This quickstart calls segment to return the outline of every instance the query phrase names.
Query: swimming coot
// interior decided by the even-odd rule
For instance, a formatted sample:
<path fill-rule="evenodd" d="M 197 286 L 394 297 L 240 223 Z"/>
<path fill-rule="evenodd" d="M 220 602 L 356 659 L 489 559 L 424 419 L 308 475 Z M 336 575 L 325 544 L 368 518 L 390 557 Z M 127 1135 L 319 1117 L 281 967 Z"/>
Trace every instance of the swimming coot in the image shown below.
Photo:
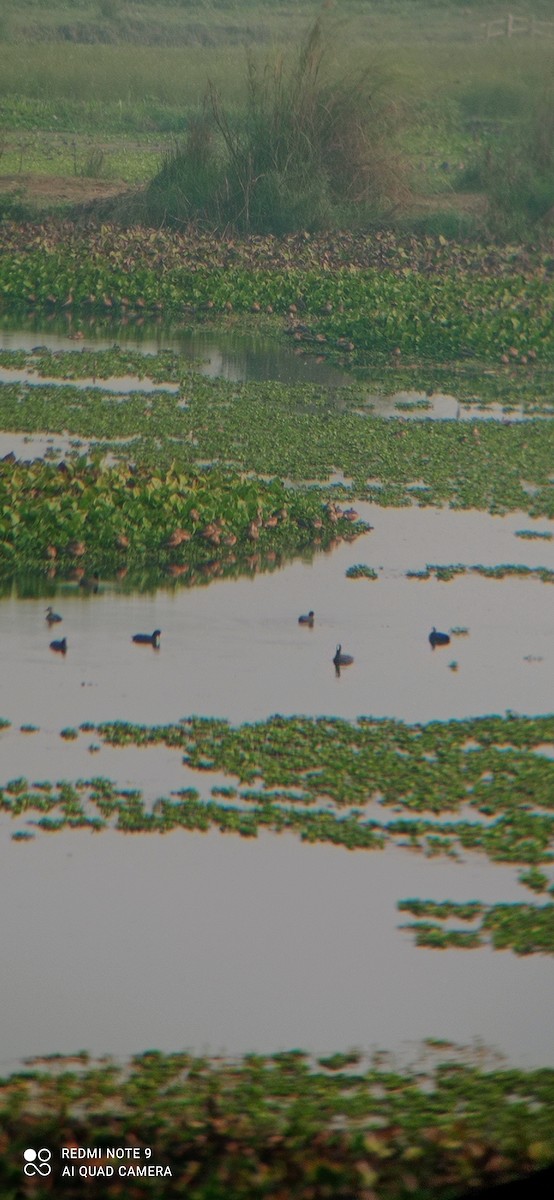
<path fill-rule="evenodd" d="M 436 646 L 447 645 L 450 643 L 450 636 L 445 633 L 437 631 L 434 626 L 429 636 L 429 641 L 433 650 Z"/>
<path fill-rule="evenodd" d="M 143 633 L 135 634 L 132 638 L 133 643 L 142 644 L 148 644 L 158 648 L 159 646 L 159 639 L 162 631 L 158 629 L 151 634 L 145 634 Z"/>
<path fill-rule="evenodd" d="M 56 623 L 62 622 L 62 617 L 58 614 L 53 611 L 52 606 L 49 606 L 46 611 L 46 619 L 49 625 Z"/>
<path fill-rule="evenodd" d="M 66 638 L 59 640 L 55 640 L 50 643 L 50 649 L 55 652 L 59 652 L 65 655 L 67 648 L 67 643 Z"/>
<path fill-rule="evenodd" d="M 299 624 L 308 625 L 312 627 L 314 623 L 315 614 L 312 610 L 307 614 L 303 614 L 299 616 L 298 621 Z"/>
<path fill-rule="evenodd" d="M 352 664 L 354 660 L 352 656 L 347 654 L 343 654 L 341 644 L 338 643 L 333 661 L 335 667 L 347 666 Z"/>

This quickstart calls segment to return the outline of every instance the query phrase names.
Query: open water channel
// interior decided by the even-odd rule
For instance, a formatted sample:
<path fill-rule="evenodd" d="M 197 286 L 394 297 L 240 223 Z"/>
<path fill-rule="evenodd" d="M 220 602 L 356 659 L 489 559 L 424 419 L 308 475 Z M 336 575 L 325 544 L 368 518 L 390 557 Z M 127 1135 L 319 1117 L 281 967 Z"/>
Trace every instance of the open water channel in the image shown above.
<path fill-rule="evenodd" d="M 79 1050 L 126 1055 L 150 1047 L 231 1053 L 301 1047 L 320 1053 L 370 1045 L 395 1050 L 428 1036 L 495 1046 L 519 1067 L 554 1063 L 549 1027 L 552 963 L 546 956 L 517 957 L 508 952 L 419 950 L 400 929 L 396 901 L 407 896 L 492 902 L 530 899 L 517 880 L 518 867 L 491 864 L 481 855 L 429 860 L 403 849 L 353 853 L 340 847 L 302 844 L 293 834 L 246 839 L 219 834 L 43 833 L 26 843 L 12 842 L 13 821 L 1 816 L 0 859 L 7 915 L 0 932 L 0 956 L 9 965 L 1 984 L 4 1066 L 26 1055 Z M 103 775 L 123 786 L 140 786 L 149 799 L 192 784 L 204 795 L 223 778 L 186 770 L 178 752 L 158 748 L 90 752 L 91 733 L 68 744 L 58 736 L 64 726 L 117 719 L 156 724 L 194 713 L 243 722 L 280 714 L 395 717 L 409 722 L 515 711 L 534 715 L 553 711 L 553 586 L 532 578 L 486 579 L 471 573 L 447 583 L 409 579 L 405 573 L 430 563 L 513 564 L 554 568 L 554 542 L 518 540 L 516 530 L 554 531 L 551 523 L 519 514 L 504 517 L 429 509 L 384 509 L 360 504 L 356 509 L 375 529 L 356 541 L 252 578 L 129 594 L 107 579 L 93 597 L 68 584 L 37 600 L 8 595 L 0 600 L 3 660 L 0 682 L 0 713 L 13 724 L 0 734 L 1 778 L 72 779 Z M 53 655 L 44 610 L 49 602 L 62 614 L 67 656 Z M 30 347 L 60 334 L 3 332 L 3 345 Z M 434 652 L 427 641 L 431 627 L 469 631 Z M 131 645 L 132 633 L 162 629 L 160 650 Z M 338 641 L 356 661 L 338 677 L 331 662 Z M 347 579 L 345 570 L 360 561 L 377 570 L 376 581 Z M 266 347 L 259 367 L 263 378 L 282 377 L 268 359 Z M 289 383 L 307 363 L 288 352 Z M 298 626 L 298 615 L 311 609 L 317 613 L 313 629 Z M 39 727 L 34 735 L 18 731 L 27 722 Z M 221 349 L 216 366 L 227 374 Z M 206 353 L 191 344 L 193 358 Z"/>

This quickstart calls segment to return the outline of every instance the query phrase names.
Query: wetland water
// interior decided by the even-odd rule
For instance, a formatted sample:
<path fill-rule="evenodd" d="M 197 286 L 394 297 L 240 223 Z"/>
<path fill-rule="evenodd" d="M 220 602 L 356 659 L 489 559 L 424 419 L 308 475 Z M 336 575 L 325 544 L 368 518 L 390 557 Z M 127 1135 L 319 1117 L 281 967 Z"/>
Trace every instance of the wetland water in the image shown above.
<path fill-rule="evenodd" d="M 408 896 L 458 900 L 529 901 L 529 893 L 517 881 L 519 866 L 491 864 L 480 855 L 466 853 L 462 861 L 432 859 L 400 849 L 355 853 L 325 844 L 307 845 L 288 833 L 245 840 L 217 833 L 161 835 L 39 831 L 29 844 L 12 842 L 13 821 L 1 816 L 0 861 L 9 914 L 0 934 L 1 961 L 11 964 L 1 983 L 4 1066 L 28 1055 L 78 1050 L 125 1055 L 147 1048 L 269 1052 L 297 1045 L 318 1052 L 374 1046 L 395 1050 L 426 1036 L 495 1045 L 518 1067 L 553 1064 L 547 1007 L 553 973 L 550 958 L 493 952 L 416 949 L 395 904 Z M 88 752 L 94 732 L 69 743 L 59 738 L 62 727 L 117 718 L 155 724 L 195 713 L 253 722 L 274 713 L 395 716 L 411 722 L 512 710 L 532 714 L 553 711 L 552 585 L 534 579 L 459 577 L 450 582 L 408 580 L 404 573 L 432 563 L 517 563 L 554 568 L 554 543 L 519 540 L 515 530 L 552 531 L 552 522 L 432 509 L 384 509 L 358 503 L 357 510 L 376 528 L 354 542 L 264 575 L 196 587 L 128 594 L 104 580 L 97 596 L 83 596 L 75 585 L 59 586 L 46 599 L 0 599 L 4 657 L 0 686 L 0 713 L 14 724 L 0 735 L 1 777 L 58 780 L 104 775 L 151 798 L 193 785 L 204 795 L 224 777 L 183 768 L 180 753 L 157 748 Z M 200 369 L 232 379 L 253 378 L 340 385 L 351 378 L 262 338 L 249 348 L 222 344 L 220 337 L 119 329 L 118 343 L 153 353 L 165 347 L 204 362 Z M 72 338 L 36 327 L 26 333 L 3 331 L 0 341 L 9 348 L 76 348 Z M 44 611 L 49 601 L 61 612 L 69 649 L 64 659 L 51 653 Z M 432 626 L 470 630 L 443 649 L 431 650 L 427 636 Z M 162 628 L 161 650 L 131 645 L 132 633 Z M 338 641 L 356 661 L 337 678 L 331 661 Z M 345 570 L 361 561 L 378 571 L 377 581 L 346 579 Z M 456 398 L 445 396 L 443 405 L 413 415 L 455 416 Z M 299 612 L 316 610 L 314 629 L 298 627 Z M 112 332 L 99 341 L 86 337 L 80 345 L 112 346 Z M 27 722 L 41 727 L 33 736 L 17 732 Z M 18 453 L 33 457 L 32 443 L 20 441 Z M 380 397 L 394 417 L 393 398 Z"/>
<path fill-rule="evenodd" d="M 116 322 L 105 328 L 86 332 L 82 340 L 76 341 L 63 320 L 57 319 L 49 329 L 37 322 L 32 329 L 10 328 L 10 321 L 0 323 L 0 349 L 32 351 L 39 345 L 49 351 L 110 350 L 116 344 L 128 351 L 141 351 L 146 355 L 169 351 L 183 356 L 183 365 L 209 377 L 219 377 L 232 381 L 277 381 L 288 385 L 315 384 L 332 389 L 353 384 L 353 375 L 332 365 L 321 357 L 300 351 L 296 343 L 265 335 L 216 330 L 168 330 L 152 325 L 141 328 Z M 446 419 L 473 420 L 508 419 L 499 403 L 490 403 L 482 409 L 477 403 L 461 404 L 455 395 L 438 392 L 402 391 L 392 394 L 375 391 L 368 371 L 365 403 L 368 410 L 382 417 L 409 419 Z M 130 391 L 179 390 L 173 385 L 155 384 L 128 376 L 102 380 L 70 381 L 76 387 L 94 386 L 118 395 Z M 0 368 L 0 382 L 34 385 L 64 383 L 60 379 L 41 377 L 31 372 Z M 509 421 L 531 418 L 517 404 L 509 412 Z M 357 385 L 363 390 L 366 385 L 361 375 Z"/>
<path fill-rule="evenodd" d="M 406 570 L 420 570 L 428 563 L 516 563 L 554 568 L 554 542 L 525 541 L 514 536 L 521 527 L 551 528 L 549 521 L 532 522 L 522 513 L 505 517 L 430 509 L 383 509 L 359 503 L 356 510 L 375 527 L 373 531 L 330 552 L 251 578 L 215 582 L 206 587 L 126 594 L 105 583 L 97 596 L 83 596 L 76 585 L 63 586 L 47 600 L 3 599 L 0 608 L 4 637 L 4 670 L 0 679 L 0 713 L 17 725 L 29 721 L 57 732 L 66 725 L 120 718 L 149 724 L 170 721 L 192 713 L 225 717 L 235 723 L 263 719 L 274 713 L 342 716 L 350 719 L 362 714 L 395 717 L 411 722 L 514 711 L 532 714 L 552 711 L 554 700 L 552 622 L 553 586 L 533 578 L 486 579 L 476 575 L 459 576 L 450 582 L 408 580 Z M 50 601 L 62 615 L 68 650 L 64 659 L 47 649 L 52 636 L 43 614 Z M 427 636 L 434 625 L 439 629 L 468 628 L 469 636 L 453 637 L 450 646 L 431 650 Z M 346 579 L 345 570 L 359 561 L 378 569 L 377 581 Z M 133 633 L 162 629 L 160 650 L 130 644 Z M 356 661 L 337 678 L 331 662 L 338 642 Z M 317 615 L 313 629 L 298 626 L 298 614 L 313 609 Z"/>
<path fill-rule="evenodd" d="M 494 1046 L 522 1067 L 551 1062 L 545 1006 L 552 974 L 551 960 L 540 955 L 522 959 L 485 948 L 467 953 L 415 949 L 395 905 L 407 895 L 497 902 L 528 899 L 515 866 L 493 865 L 470 853 L 460 862 L 427 859 L 403 850 L 350 853 L 342 848 L 303 845 L 291 834 L 244 840 L 219 834 L 122 835 L 113 832 L 38 834 L 32 844 L 13 844 L 11 820 L 1 822 L 0 860 L 14 921 L 5 923 L 0 938 L 3 960 L 13 964 L 2 988 L 10 1057 L 81 1048 L 126 1055 L 149 1045 L 238 1053 L 299 1045 L 321 1052 L 361 1045 L 399 1049 L 429 1035 Z M 157 748 L 87 752 L 95 733 L 81 733 L 75 743 L 59 739 L 64 725 L 118 717 L 156 723 L 194 712 L 252 721 L 274 712 L 390 715 L 416 720 L 503 710 L 550 711 L 553 707 L 551 585 L 522 580 L 495 581 L 466 576 L 449 583 L 409 581 L 402 571 L 449 558 L 482 563 L 512 560 L 552 565 L 553 545 L 518 540 L 514 530 L 534 524 L 527 518 L 427 510 L 381 510 L 359 505 L 376 530 L 351 544 L 252 580 L 220 581 L 200 589 L 125 595 L 104 584 L 100 594 L 86 599 L 73 588 L 55 594 L 70 649 L 62 661 L 49 652 L 44 599 L 0 602 L 6 659 L 0 683 L 0 711 L 16 724 L 33 721 L 41 730 L 32 736 L 9 730 L 0 735 L 4 777 L 71 779 L 103 775 L 143 789 L 148 798 L 193 785 L 204 794 L 223 777 L 183 768 L 180 753 Z M 433 623 L 441 627 L 467 626 L 470 634 L 433 653 L 426 638 Z M 346 579 L 344 569 L 358 560 L 384 567 L 377 582 Z M 161 651 L 131 645 L 131 632 L 161 626 Z M 337 680 L 331 661 L 337 639 L 356 657 Z M 314 629 L 299 628 L 296 616 L 313 605 L 317 614 Z M 455 675 L 447 667 L 454 655 L 461 665 Z"/>
<path fill-rule="evenodd" d="M 31 330 L 18 327 L 6 330 L 5 321 L 0 327 L 0 348 L 12 350 L 18 349 L 30 351 L 39 344 L 53 352 L 85 349 L 110 350 L 116 341 L 124 350 L 137 350 L 147 354 L 157 354 L 167 350 L 179 354 L 187 365 L 208 376 L 219 376 L 232 381 L 251 380 L 256 381 L 277 380 L 288 384 L 319 383 L 331 386 L 349 384 L 352 380 L 347 373 L 311 356 L 296 354 L 291 344 L 266 335 L 216 331 L 165 330 L 152 324 L 141 329 L 115 322 L 104 330 L 86 331 L 83 339 L 76 342 L 69 329 L 64 331 L 63 322 L 55 322 L 53 330 L 38 322 Z"/>
<path fill-rule="evenodd" d="M 552 964 L 542 955 L 522 959 L 486 948 L 469 953 L 415 949 L 394 906 L 401 895 L 502 900 L 522 898 L 514 867 L 486 865 L 481 856 L 468 855 L 464 864 L 427 859 L 398 850 L 353 853 L 325 845 L 309 846 L 286 834 L 245 841 L 216 832 L 192 835 L 178 831 L 168 836 L 77 833 L 45 835 L 26 845 L 13 844 L 3 830 L 0 839 L 0 867 L 12 914 L 0 930 L 1 961 L 11 964 L 3 979 L 4 1060 L 37 1053 L 78 1050 L 127 1055 L 148 1047 L 234 1053 L 302 1047 L 321 1052 L 360 1046 L 402 1050 L 406 1044 L 432 1035 L 466 1043 L 479 1039 L 507 1054 L 514 1066 L 537 1067 L 554 1062 L 549 1027 Z"/>

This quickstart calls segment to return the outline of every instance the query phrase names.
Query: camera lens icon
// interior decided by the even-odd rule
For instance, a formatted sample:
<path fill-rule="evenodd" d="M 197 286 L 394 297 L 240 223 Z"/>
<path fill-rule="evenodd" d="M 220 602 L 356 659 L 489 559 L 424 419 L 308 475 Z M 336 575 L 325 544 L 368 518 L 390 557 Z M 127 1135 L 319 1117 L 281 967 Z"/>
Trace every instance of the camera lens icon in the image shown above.
<path fill-rule="evenodd" d="M 25 1161 L 24 1172 L 28 1177 L 38 1175 L 46 1178 L 51 1172 L 51 1161 L 52 1155 L 50 1150 L 46 1148 L 42 1148 L 37 1151 L 33 1148 L 29 1148 L 24 1151 L 23 1157 Z"/>

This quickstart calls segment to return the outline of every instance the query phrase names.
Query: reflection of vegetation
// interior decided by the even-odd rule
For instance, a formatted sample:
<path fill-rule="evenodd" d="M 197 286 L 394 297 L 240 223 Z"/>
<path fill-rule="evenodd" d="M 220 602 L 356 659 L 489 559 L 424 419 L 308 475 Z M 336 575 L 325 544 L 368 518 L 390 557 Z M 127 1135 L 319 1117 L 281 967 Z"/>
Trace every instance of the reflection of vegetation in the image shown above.
<path fill-rule="evenodd" d="M 375 1054 L 372 1064 L 360 1063 L 358 1054 L 335 1055 L 317 1062 L 298 1049 L 269 1056 L 250 1053 L 239 1062 L 149 1051 L 123 1067 L 107 1058 L 97 1063 L 85 1055 L 29 1060 L 25 1070 L 0 1082 L 0 1117 L 8 1144 L 0 1150 L 0 1168 L 8 1186 L 18 1187 L 23 1153 L 28 1144 L 55 1145 L 62 1122 L 69 1143 L 96 1148 L 130 1143 L 139 1150 L 139 1161 L 168 1166 L 172 1177 L 149 1180 L 148 1195 L 157 1198 L 181 1195 L 181 1184 L 193 1200 L 249 1200 L 262 1192 L 267 1199 L 335 1196 L 339 1200 L 375 1193 L 396 1200 L 411 1195 L 451 1195 L 461 1187 L 491 1185 L 547 1164 L 554 1155 L 551 1114 L 554 1097 L 554 1072 L 547 1068 L 535 1072 L 480 1068 L 449 1043 L 437 1044 L 431 1062 L 402 1071 L 384 1055 Z M 116 1176 L 87 1179 L 87 1195 L 95 1198 L 119 1196 L 123 1182 Z M 82 1196 L 83 1179 L 63 1179 L 64 1195 Z M 144 1189 L 144 1180 L 124 1180 L 127 1196 Z M 42 1200 L 52 1191 L 37 1183 L 33 1193 Z M 101 1151 L 95 1164 L 108 1164 Z"/>
<path fill-rule="evenodd" d="M 468 409 L 485 412 L 493 406 L 500 406 L 505 415 L 521 409 L 527 415 L 552 415 L 552 371 L 547 367 L 522 370 L 515 359 L 512 367 L 503 365 L 484 373 L 481 364 L 460 363 L 454 368 L 434 364 L 405 367 L 387 364 L 351 370 L 351 379 L 359 379 L 359 385 L 333 388 L 333 394 L 339 407 L 355 410 L 367 403 L 367 392 L 390 398 L 403 391 L 425 392 L 430 398 L 434 394 L 452 394 Z M 14 369 L 31 369 L 39 376 L 55 377 L 67 381 L 93 377 L 99 380 L 131 374 L 160 383 L 180 383 L 184 391 L 201 382 L 191 377 L 190 369 L 193 365 L 188 354 L 185 366 L 181 355 L 168 351 L 161 351 L 155 355 L 114 346 L 109 350 L 55 351 L 39 348 L 34 352 L 0 349 L 0 365 Z M 169 325 L 166 330 L 169 336 L 207 333 L 216 344 L 240 355 L 253 346 L 254 353 L 271 345 L 282 333 L 281 323 L 275 315 L 242 315 L 239 330 L 234 316 L 201 324 Z M 158 336 L 159 326 L 137 317 L 135 321 L 123 314 L 117 320 L 91 315 L 78 321 L 92 336 L 121 337 L 131 331 L 138 340 Z M 318 341 L 314 326 L 314 335 L 303 334 L 301 339 L 306 352 L 317 351 L 318 355 L 339 357 L 339 350 L 327 341 Z M 32 330 L 33 324 L 28 315 L 20 314 L 17 319 L 0 318 L 2 328 L 11 331 L 22 328 Z M 52 314 L 49 323 L 53 333 L 67 334 L 67 321 Z M 317 394 L 316 390 L 295 385 L 290 390 L 294 405 L 302 395 Z M 280 348 L 283 339 L 274 342 Z"/>
<path fill-rule="evenodd" d="M 184 588 L 202 587 L 217 579 L 232 580 L 277 571 L 298 557 L 304 562 L 311 562 L 320 548 L 315 545 L 284 551 L 268 550 L 264 552 L 244 553 L 224 559 L 210 558 L 195 565 L 191 563 L 132 563 L 128 566 L 119 566 L 113 575 L 103 575 L 100 585 L 122 593 L 153 592 L 160 588 L 174 591 Z M 71 569 L 60 568 L 54 575 L 49 567 L 45 574 L 44 567 L 14 572 L 7 568 L 5 574 L 0 574 L 0 596 L 14 595 L 23 599 L 51 598 L 58 588 L 77 589 L 79 568 Z"/>

